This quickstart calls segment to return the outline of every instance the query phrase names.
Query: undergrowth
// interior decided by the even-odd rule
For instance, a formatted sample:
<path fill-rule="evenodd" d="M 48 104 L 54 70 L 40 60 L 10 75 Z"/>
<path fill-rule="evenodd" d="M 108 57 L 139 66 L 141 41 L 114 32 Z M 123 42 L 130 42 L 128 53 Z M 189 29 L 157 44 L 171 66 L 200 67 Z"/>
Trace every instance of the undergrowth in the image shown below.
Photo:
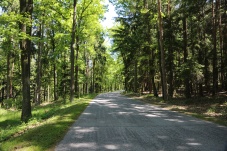
<path fill-rule="evenodd" d="M 0 150 L 3 151 L 19 150 L 34 151 L 53 150 L 55 145 L 63 138 L 68 129 L 84 110 L 87 106 L 92 98 L 96 97 L 96 94 L 92 94 L 94 95 L 84 96 L 79 99 L 75 99 L 75 101 L 71 103 L 69 102 L 54 102 L 34 107 L 32 110 L 32 117 L 27 124 L 20 121 L 20 117 L 21 111 L 19 110 L 12 110 L 0 109 Z"/>

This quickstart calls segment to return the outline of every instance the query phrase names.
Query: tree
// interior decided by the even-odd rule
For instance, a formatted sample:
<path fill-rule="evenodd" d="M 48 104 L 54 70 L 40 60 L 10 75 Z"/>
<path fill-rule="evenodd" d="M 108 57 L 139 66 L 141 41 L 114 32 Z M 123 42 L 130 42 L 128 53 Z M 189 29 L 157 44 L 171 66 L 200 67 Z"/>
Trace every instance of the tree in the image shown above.
<path fill-rule="evenodd" d="M 162 20 L 161 5 L 161 0 L 156 1 L 158 2 L 158 16 L 159 32 L 159 45 L 161 53 L 161 67 L 162 81 L 162 85 L 163 93 L 162 91 L 163 97 L 164 100 L 168 100 L 167 85 L 166 77 L 165 64 L 165 53 L 163 45 L 163 29 Z"/>
<path fill-rule="evenodd" d="M 70 71 L 71 69 L 70 77 L 71 75 L 70 90 L 70 101 L 72 102 L 74 100 L 75 86 L 74 80 L 75 80 L 74 70 L 75 62 L 75 44 L 76 46 L 75 42 L 76 26 L 76 8 L 77 0 L 74 0 L 73 7 L 73 21 L 72 25 L 71 40 L 71 47 L 70 45 L 71 53 L 70 58 L 71 62 L 70 60 L 71 64 L 71 68 Z"/>
<path fill-rule="evenodd" d="M 25 122 L 27 122 L 32 115 L 31 113 L 30 86 L 30 64 L 31 44 L 31 30 L 32 18 L 33 4 L 33 0 L 20 0 L 20 14 L 22 15 L 23 19 L 19 24 L 21 35 L 22 36 L 20 42 L 21 56 L 22 80 L 22 91 L 23 95 L 22 108 L 21 120 Z M 27 20 L 26 24 L 24 21 L 26 21 Z M 31 23 L 30 24 L 30 25 L 27 24 Z"/>

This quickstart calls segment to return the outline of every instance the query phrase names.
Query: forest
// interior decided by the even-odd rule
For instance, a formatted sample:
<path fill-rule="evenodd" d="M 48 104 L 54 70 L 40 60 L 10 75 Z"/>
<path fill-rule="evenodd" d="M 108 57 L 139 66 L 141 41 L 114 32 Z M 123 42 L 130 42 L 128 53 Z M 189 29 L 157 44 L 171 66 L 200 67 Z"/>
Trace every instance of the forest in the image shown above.
<path fill-rule="evenodd" d="M 0 95 L 1 107 L 8 109 L 13 108 L 22 109 L 21 120 L 26 122 L 31 116 L 31 107 L 47 102 L 61 100 L 73 102 L 74 98 L 78 98 L 82 95 L 90 93 L 98 93 L 104 91 L 111 91 L 115 89 L 123 89 L 121 70 L 122 65 L 117 65 L 121 62 L 113 58 L 108 45 L 104 43 L 107 35 L 106 29 L 103 28 L 100 22 L 104 19 L 104 14 L 107 8 L 102 0 L 67 0 L 63 1 L 59 0 L 22 0 L 18 1 L 12 0 L 3 0 L 1 3 L 0 30 L 1 30 L 0 47 Z"/>
<path fill-rule="evenodd" d="M 38 106 L 46 102 L 52 102 L 60 100 L 64 102 L 72 102 L 84 94 L 99 93 L 123 89 L 127 92 L 142 93 L 147 92 L 157 97 L 162 96 L 164 100 L 180 96 L 187 98 L 210 96 L 215 96 L 219 94 L 225 94 L 227 86 L 227 0 L 109 0 L 114 5 L 118 15 L 115 19 L 115 23 L 111 29 L 105 29 L 100 22 L 105 19 L 103 14 L 108 10 L 103 0 L 2 0 L 0 4 L 1 8 L 0 25 L 0 94 L 1 108 L 8 109 L 12 108 L 21 110 L 21 120 L 27 122 L 32 116 L 32 106 Z M 111 46 L 105 40 L 106 36 L 111 38 Z"/>
<path fill-rule="evenodd" d="M 136 93 L 140 93 L 146 91 L 152 93 L 156 96 L 162 93 L 164 101 L 180 95 L 186 98 L 209 96 L 215 96 L 219 94 L 225 94 L 227 87 L 227 0 L 136 0 L 112 0 L 116 8 L 118 16 L 116 19 L 117 24 L 111 31 L 113 39 L 113 51 L 118 53 L 122 58 L 124 66 L 123 72 L 126 91 L 132 91 Z"/>

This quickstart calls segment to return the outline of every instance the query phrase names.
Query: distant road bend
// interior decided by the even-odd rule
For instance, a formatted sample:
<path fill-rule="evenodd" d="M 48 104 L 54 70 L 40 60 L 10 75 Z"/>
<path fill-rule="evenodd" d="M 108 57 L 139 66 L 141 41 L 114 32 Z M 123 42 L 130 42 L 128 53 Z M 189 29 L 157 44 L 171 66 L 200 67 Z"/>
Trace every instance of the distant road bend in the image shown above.
<path fill-rule="evenodd" d="M 227 145 L 227 128 L 223 126 L 218 125 L 174 112 L 160 108 L 123 96 L 118 91 L 113 93 L 109 93 L 101 94 L 94 99 L 80 117 L 72 126 L 64 138 L 55 149 L 57 151 L 105 151 L 111 150 L 122 151 L 225 151 L 225 145 Z"/>

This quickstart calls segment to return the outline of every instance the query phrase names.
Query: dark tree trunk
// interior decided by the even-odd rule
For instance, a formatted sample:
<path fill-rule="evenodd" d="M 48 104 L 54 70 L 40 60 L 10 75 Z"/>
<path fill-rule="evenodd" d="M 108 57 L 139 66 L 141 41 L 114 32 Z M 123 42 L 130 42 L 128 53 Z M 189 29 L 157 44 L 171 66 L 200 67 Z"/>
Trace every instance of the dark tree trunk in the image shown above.
<path fill-rule="evenodd" d="M 227 39 L 226 41 L 227 37 L 227 23 L 226 23 L 225 27 L 223 29 L 223 64 L 226 65 L 227 65 Z M 223 79 L 224 89 L 226 92 L 227 88 L 227 69 L 225 65 L 224 72 L 224 81 Z M 227 13 L 225 13 L 226 18 L 224 19 L 227 21 Z M 227 1 L 226 3 L 226 10 L 227 8 Z"/>
<path fill-rule="evenodd" d="M 70 57 L 71 67 L 70 71 L 71 71 L 70 75 L 71 79 L 70 86 L 70 101 L 71 103 L 74 99 L 75 87 L 75 82 L 74 84 L 75 78 L 74 74 L 75 60 L 75 42 L 76 44 L 75 40 L 76 36 L 75 38 L 76 32 L 76 8 L 77 0 L 74 0 L 73 7 L 73 21 L 72 28 L 71 39 L 71 43 L 70 50 L 71 48 L 71 53 Z"/>
<path fill-rule="evenodd" d="M 7 58 L 7 87 L 6 85 L 7 89 L 7 95 L 6 93 L 7 99 L 14 97 L 13 96 L 13 79 L 12 81 L 13 76 L 14 64 L 13 59 L 14 57 L 11 51 L 11 49 L 9 53 L 8 51 Z"/>
<path fill-rule="evenodd" d="M 222 8 L 222 0 L 220 0 L 219 11 L 219 37 L 220 45 L 221 61 L 221 78 L 220 76 L 221 83 L 220 81 L 222 90 L 224 90 L 225 84 L 224 80 L 225 74 L 224 70 L 225 66 L 224 61 L 224 53 L 223 48 L 224 44 L 223 35 L 222 18 L 222 14 L 220 12 L 220 8 Z"/>
<path fill-rule="evenodd" d="M 174 87 L 173 86 L 173 61 L 174 57 L 173 50 L 172 44 L 173 46 L 173 40 L 172 25 L 171 9 L 171 0 L 168 0 L 168 9 L 167 7 L 168 13 L 168 23 L 169 35 L 168 35 L 169 37 L 167 38 L 169 42 L 168 49 L 168 66 L 169 72 L 168 81 L 169 85 L 168 92 L 169 97 L 172 98 L 173 96 Z"/>
<path fill-rule="evenodd" d="M 217 0 L 216 3 L 216 8 L 213 0 L 212 3 L 212 10 L 213 10 L 212 12 L 213 16 L 212 14 L 213 20 L 213 37 L 212 35 L 213 39 L 213 80 L 212 95 L 215 96 L 217 92 L 218 84 L 218 76 L 217 61 L 217 12 L 219 0 Z"/>
<path fill-rule="evenodd" d="M 22 39 L 20 40 L 21 58 L 22 76 L 22 91 L 23 95 L 22 108 L 21 120 L 25 122 L 27 122 L 32 115 L 31 112 L 30 92 L 30 61 L 31 45 L 31 41 L 28 37 L 27 39 Z M 30 15 L 30 19 L 32 20 L 33 4 L 33 0 L 20 0 L 20 13 L 23 17 L 27 17 L 25 16 Z M 20 22 L 19 26 L 20 28 L 20 32 L 25 33 L 29 35 L 31 35 L 31 30 L 32 28 L 28 26 L 26 26 L 26 24 L 22 22 Z"/>
<path fill-rule="evenodd" d="M 95 81 L 96 83 L 95 78 L 96 72 L 95 74 L 95 69 L 96 63 L 94 58 L 93 63 L 92 76 L 92 86 L 91 84 L 92 88 L 92 92 L 93 94 L 96 90 L 95 89 Z"/>
<path fill-rule="evenodd" d="M 56 61 L 54 60 L 56 60 L 54 57 L 53 67 L 54 81 L 54 99 L 55 101 L 58 100 L 58 81 L 57 77 L 58 77 L 56 65 Z M 55 38 L 54 40 L 55 35 L 55 31 L 53 29 L 51 32 L 51 41 L 53 54 L 55 55 L 55 47 L 56 49 L 55 42 Z"/>
<path fill-rule="evenodd" d="M 184 62 L 186 65 L 188 61 L 187 57 L 188 59 L 188 53 L 187 44 L 188 46 L 187 42 L 188 38 L 187 40 L 187 19 L 185 15 L 183 18 L 183 39 L 184 43 L 183 47 L 184 53 Z M 190 79 L 190 74 L 186 74 L 184 75 L 185 77 L 184 81 L 185 87 L 185 97 L 187 98 L 191 98 L 190 81 L 189 83 Z"/>
<path fill-rule="evenodd" d="M 43 42 L 39 42 L 38 55 L 37 64 L 37 68 L 36 83 L 35 98 L 34 96 L 35 101 L 34 102 L 39 105 L 41 102 L 41 86 L 42 70 L 42 65 L 41 58 L 43 46 Z M 40 25 L 39 34 L 39 36 L 41 40 L 43 39 L 44 29 L 43 25 Z"/>
<path fill-rule="evenodd" d="M 1 94 L 1 107 L 4 106 L 4 95 L 5 89 L 4 85 L 5 83 L 3 79 L 2 83 Z"/>
<path fill-rule="evenodd" d="M 79 51 L 80 48 L 79 43 L 79 37 L 77 34 L 76 39 L 76 54 L 75 63 L 76 61 L 75 70 L 75 90 L 76 98 L 80 97 L 79 96 L 79 77 L 78 79 L 79 73 L 79 67 L 78 63 Z"/>
<path fill-rule="evenodd" d="M 161 54 L 161 69 L 162 83 L 162 87 L 163 93 L 162 91 L 163 97 L 164 100 L 168 100 L 167 84 L 166 78 L 165 63 L 165 53 L 163 45 L 163 26 L 162 22 L 161 9 L 161 0 L 158 0 L 158 15 L 159 31 L 159 43 Z"/>
<path fill-rule="evenodd" d="M 138 93 L 138 72 L 137 74 L 138 70 L 138 66 L 137 68 L 138 64 L 137 57 L 134 61 L 134 90 L 133 88 L 134 92 L 134 93 Z"/>
<path fill-rule="evenodd" d="M 204 44 L 203 43 L 202 48 L 202 49 L 199 49 L 198 59 L 198 63 L 200 64 L 204 64 L 203 59 L 204 61 L 203 57 L 203 48 Z M 198 82 L 199 84 L 199 96 L 201 97 L 205 96 L 203 94 L 203 83 L 201 79 L 200 78 Z M 202 28 L 198 28 L 197 30 L 199 37 L 200 41 L 202 41 L 204 43 L 205 41 L 205 39 L 203 39 L 203 35 L 204 31 Z M 199 16 L 198 19 L 199 23 L 201 20 L 201 19 Z M 202 13 L 204 14 L 203 7 L 202 9 Z"/>

